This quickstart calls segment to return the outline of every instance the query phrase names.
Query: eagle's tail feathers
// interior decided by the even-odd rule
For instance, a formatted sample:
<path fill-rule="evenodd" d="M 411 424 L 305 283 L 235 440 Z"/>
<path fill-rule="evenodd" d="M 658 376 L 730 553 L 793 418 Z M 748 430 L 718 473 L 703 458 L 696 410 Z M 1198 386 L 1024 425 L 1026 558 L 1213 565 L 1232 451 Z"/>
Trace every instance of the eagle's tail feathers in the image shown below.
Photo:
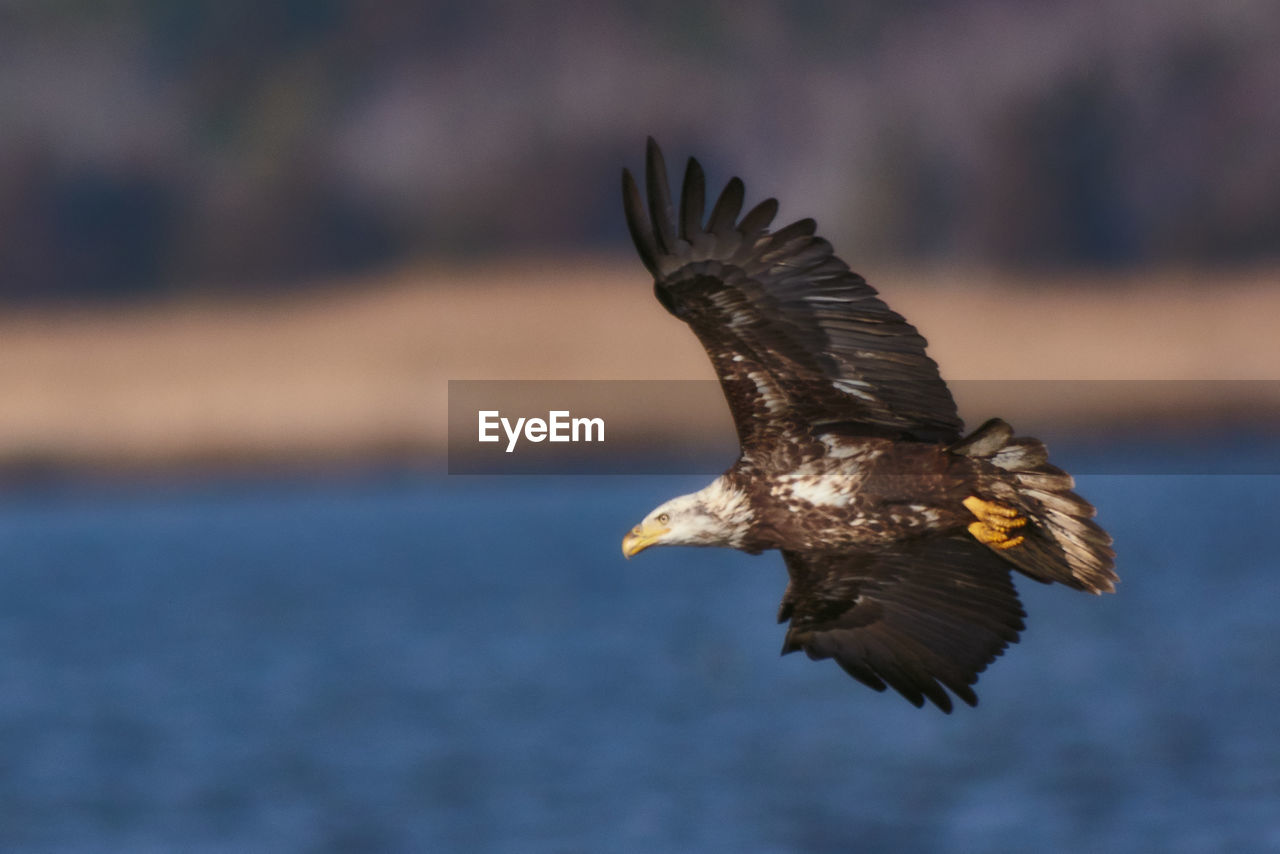
<path fill-rule="evenodd" d="M 1073 477 L 1049 463 L 1047 451 L 1041 442 L 1031 437 L 1016 437 L 1007 423 L 994 418 L 951 447 L 952 452 L 988 463 L 979 479 L 980 497 L 1012 508 L 1028 520 L 1024 526 L 1004 529 L 1017 536 L 1009 539 L 997 534 L 987 543 L 1023 573 L 1040 582 L 1058 582 L 1093 593 L 1112 592 L 1118 579 L 1113 569 L 1115 556 L 1109 535 L 1092 520 L 1097 511 L 1073 490 Z"/>

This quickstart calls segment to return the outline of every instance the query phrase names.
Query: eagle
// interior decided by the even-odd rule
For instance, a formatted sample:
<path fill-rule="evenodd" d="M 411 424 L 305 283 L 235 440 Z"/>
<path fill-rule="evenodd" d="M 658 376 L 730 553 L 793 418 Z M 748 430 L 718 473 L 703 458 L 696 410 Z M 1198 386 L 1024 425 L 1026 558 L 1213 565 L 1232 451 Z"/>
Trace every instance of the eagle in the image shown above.
<path fill-rule="evenodd" d="M 705 177 L 698 160 L 688 159 L 677 209 L 672 203 L 663 153 L 651 137 L 647 145 L 644 195 L 629 170 L 622 170 L 625 222 L 662 306 L 690 327 L 710 357 L 736 427 L 741 456 L 727 471 L 698 492 L 673 498 L 652 510 L 621 541 L 624 557 L 658 545 L 724 546 L 754 554 L 778 549 L 789 576 L 777 619 L 788 624 L 781 652 L 803 651 L 812 659 L 833 659 L 853 678 L 879 692 L 890 686 L 918 708 L 927 700 L 949 714 L 953 695 L 973 707 L 978 674 L 1020 636 L 1025 615 L 1011 573 L 1096 594 L 1115 591 L 1113 540 L 1093 519 L 1096 509 L 1073 491 L 1073 477 L 1049 462 L 1045 446 L 993 418 L 965 436 L 956 406 L 920 334 L 842 261 L 808 218 L 771 230 L 778 202 L 767 198 L 743 214 L 744 183 L 734 176 L 706 214 Z"/>

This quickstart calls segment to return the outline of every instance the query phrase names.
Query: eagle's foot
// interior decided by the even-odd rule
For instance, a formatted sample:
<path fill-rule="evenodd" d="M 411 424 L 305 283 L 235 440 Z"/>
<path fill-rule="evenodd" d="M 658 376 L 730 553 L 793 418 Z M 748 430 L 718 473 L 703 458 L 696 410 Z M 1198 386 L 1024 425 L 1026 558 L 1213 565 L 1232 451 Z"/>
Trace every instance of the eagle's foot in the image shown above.
<path fill-rule="evenodd" d="M 1020 545 L 1025 539 L 1023 535 L 1011 536 L 1009 532 L 1027 524 L 1027 517 L 1020 516 L 1017 510 L 1006 505 L 970 496 L 963 501 L 964 506 L 979 520 L 967 526 L 969 533 L 980 542 L 997 549 L 1008 549 Z"/>

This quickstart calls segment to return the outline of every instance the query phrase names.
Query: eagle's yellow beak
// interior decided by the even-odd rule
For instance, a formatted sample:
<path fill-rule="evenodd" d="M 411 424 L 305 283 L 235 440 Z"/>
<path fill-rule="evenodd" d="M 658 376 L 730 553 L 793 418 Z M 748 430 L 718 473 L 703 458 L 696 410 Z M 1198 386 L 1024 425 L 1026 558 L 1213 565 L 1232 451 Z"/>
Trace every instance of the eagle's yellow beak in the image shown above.
<path fill-rule="evenodd" d="M 670 532 L 670 527 L 660 527 L 643 523 L 634 528 L 625 535 L 622 541 L 622 554 L 628 559 L 643 550 L 655 544 L 665 535 Z"/>

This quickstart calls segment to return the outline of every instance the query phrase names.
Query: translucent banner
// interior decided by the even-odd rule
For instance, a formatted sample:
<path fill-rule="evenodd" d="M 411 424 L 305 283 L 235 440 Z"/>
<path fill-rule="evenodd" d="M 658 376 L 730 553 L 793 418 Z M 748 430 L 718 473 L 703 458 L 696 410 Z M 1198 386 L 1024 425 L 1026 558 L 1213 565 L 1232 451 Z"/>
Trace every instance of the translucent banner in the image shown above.
<path fill-rule="evenodd" d="M 448 468 L 450 474 L 717 474 L 732 465 L 738 452 L 735 428 L 719 384 L 714 381 L 456 381 L 449 381 Z M 1035 436 L 1050 446 L 1053 462 L 1078 474 L 1145 474 L 1280 473 L 1280 381 L 951 381 L 949 385 L 969 429 L 994 416 L 1010 422 L 1018 434 Z"/>

